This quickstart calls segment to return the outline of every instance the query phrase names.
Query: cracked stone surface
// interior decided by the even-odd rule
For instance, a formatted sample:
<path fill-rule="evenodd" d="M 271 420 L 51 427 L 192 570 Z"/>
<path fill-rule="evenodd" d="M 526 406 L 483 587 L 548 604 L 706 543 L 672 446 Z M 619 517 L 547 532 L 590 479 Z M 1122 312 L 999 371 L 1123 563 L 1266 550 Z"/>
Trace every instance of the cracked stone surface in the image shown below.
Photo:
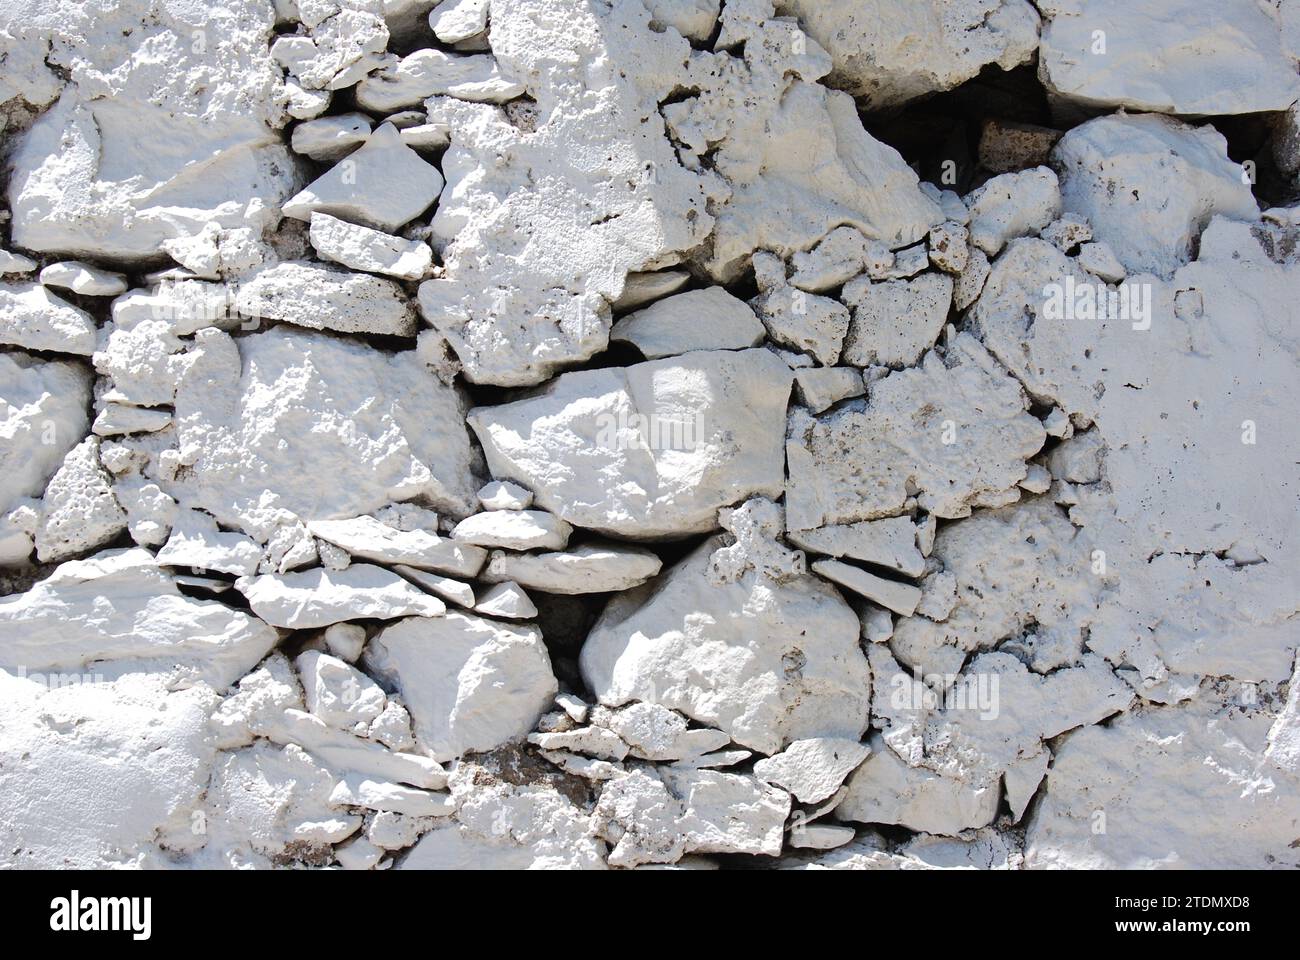
<path fill-rule="evenodd" d="M 1288 0 L 505 0 L 116 0 L 94 4 L 9 0 L 0 14 L 0 867 L 54 869 L 1018 870 L 1300 867 L 1300 120 L 1300 1 Z"/>

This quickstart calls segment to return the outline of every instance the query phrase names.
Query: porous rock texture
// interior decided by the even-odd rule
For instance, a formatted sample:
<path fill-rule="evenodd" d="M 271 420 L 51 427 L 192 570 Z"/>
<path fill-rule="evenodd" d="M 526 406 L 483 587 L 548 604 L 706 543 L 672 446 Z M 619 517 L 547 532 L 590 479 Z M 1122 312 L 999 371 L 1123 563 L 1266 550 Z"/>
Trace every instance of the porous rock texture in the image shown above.
<path fill-rule="evenodd" d="M 1300 5 L 1288 0 L 283 0 L 0 3 L 0 867 L 542 869 L 1292 868 L 1300 866 L 1300 180 Z"/>

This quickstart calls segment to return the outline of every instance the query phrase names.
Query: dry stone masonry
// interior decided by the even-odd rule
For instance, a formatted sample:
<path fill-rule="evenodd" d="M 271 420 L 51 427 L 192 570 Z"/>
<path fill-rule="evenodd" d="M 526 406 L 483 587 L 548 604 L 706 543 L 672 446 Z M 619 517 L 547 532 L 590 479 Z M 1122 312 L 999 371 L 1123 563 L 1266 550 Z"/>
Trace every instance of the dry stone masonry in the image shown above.
<path fill-rule="evenodd" d="M 1300 0 L 281 0 L 0 2 L 0 867 L 455 869 L 1295 868 L 1300 858 Z"/>

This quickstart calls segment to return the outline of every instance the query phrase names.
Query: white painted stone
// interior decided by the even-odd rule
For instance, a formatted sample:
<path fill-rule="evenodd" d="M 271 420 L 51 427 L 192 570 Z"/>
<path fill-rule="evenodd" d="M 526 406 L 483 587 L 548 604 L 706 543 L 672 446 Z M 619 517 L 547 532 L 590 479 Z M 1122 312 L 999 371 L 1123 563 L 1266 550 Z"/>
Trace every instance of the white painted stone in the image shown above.
<path fill-rule="evenodd" d="M 790 809 L 790 794 L 761 782 L 752 777 L 707 770 L 691 771 L 665 767 L 662 772 L 669 789 L 681 799 L 686 811 L 677 826 L 684 835 L 686 851 L 705 853 L 738 853 L 774 856 L 779 854 L 782 844 L 784 823 Z M 746 808 L 747 814 L 742 820 L 733 814 L 738 807 Z"/>
<path fill-rule="evenodd" d="M 810 250 L 796 252 L 791 258 L 793 273 L 789 280 L 790 285 L 802 290 L 821 293 L 841 285 L 864 271 L 873 278 L 881 278 L 893 264 L 894 256 L 887 246 L 879 241 L 867 238 L 861 231 L 849 226 L 840 226 L 831 231 Z"/>
<path fill-rule="evenodd" d="M 481 33 L 486 29 L 488 18 L 488 0 L 442 0 L 429 14 L 429 24 L 435 35 L 445 43 L 453 43 L 467 39 Z"/>
<path fill-rule="evenodd" d="M 598 721 L 606 725 L 631 746 L 633 755 L 649 760 L 666 761 L 696 758 L 730 744 L 730 737 L 722 731 L 704 728 L 689 729 L 686 719 L 674 711 L 655 703 L 635 702 L 612 711 L 602 710 Z"/>
<path fill-rule="evenodd" d="M 751 303 L 770 339 L 776 344 L 807 353 L 823 366 L 833 366 L 839 361 L 844 338 L 849 327 L 849 314 L 844 305 L 828 297 L 808 293 L 782 283 L 765 291 Z"/>
<path fill-rule="evenodd" d="M 101 437 L 108 437 L 139 433 L 151 433 L 166 429 L 174 422 L 172 412 L 162 409 L 139 407 L 123 403 L 109 402 L 97 414 L 91 428 L 94 434 Z"/>
<path fill-rule="evenodd" d="M 1296 866 L 1300 516 L 1295 509 L 1299 207 L 1277 207 L 1299 168 L 1300 0 L 1225 0 L 1218 9 L 1113 0 L 728 0 L 308 0 L 47 4 L 0 2 L 0 139 L 7 143 L 0 334 L 0 866 L 133 868 L 964 869 Z M 926 156 L 905 108 L 958 86 L 953 104 L 997 88 L 974 155 Z M 1050 120 L 999 73 L 1038 63 Z"/>
<path fill-rule="evenodd" d="M 87 313 L 49 292 L 45 286 L 31 283 L 0 284 L 0 342 L 26 349 L 89 356 L 95 351 L 97 333 L 94 319 Z"/>
<path fill-rule="evenodd" d="M 534 500 L 532 492 L 514 483 L 507 481 L 491 481 L 479 490 L 477 497 L 479 502 L 485 510 L 527 510 Z"/>
<path fill-rule="evenodd" d="M 865 409 L 849 404 L 816 420 L 797 411 L 791 417 L 787 454 L 790 476 L 785 507 L 791 529 L 805 529 L 899 514 L 907 501 L 909 484 L 918 491 L 917 503 L 940 517 L 966 516 L 974 505 L 995 505 L 1018 496 L 1016 485 L 1027 473 L 1023 460 L 1039 450 L 1046 436 L 1040 423 L 1027 413 L 1027 401 L 1020 387 L 969 334 L 959 334 L 943 359 L 931 350 L 918 367 L 890 374 L 872 385 Z"/>
<path fill-rule="evenodd" d="M 198 568 L 242 576 L 254 574 L 257 570 L 263 549 L 250 538 L 238 533 L 219 531 L 216 521 L 197 510 L 182 510 L 173 523 L 170 537 L 156 556 L 156 562 L 165 566 Z"/>
<path fill-rule="evenodd" d="M 837 819 L 866 823 L 895 824 L 914 830 L 937 834 L 957 834 L 964 830 L 986 826 L 993 821 L 1001 794 L 996 785 L 974 788 L 959 780 L 917 767 L 910 767 L 876 737 L 870 741 L 870 755 L 848 779 L 848 794 L 835 811 Z"/>
<path fill-rule="evenodd" d="M 952 298 L 953 280 L 945 274 L 927 273 L 910 280 L 892 280 L 876 283 L 865 280 L 851 282 L 845 286 L 842 298 L 853 308 L 852 321 L 847 333 L 842 356 L 845 363 L 861 367 L 877 365 L 894 366 L 912 366 L 934 344 L 947 319 Z"/>
<path fill-rule="evenodd" d="M 1069 131 L 1053 150 L 1052 161 L 1061 174 L 1061 195 L 1064 209 L 1088 218 L 1096 239 L 1106 243 L 1130 274 L 1151 272 L 1166 278 L 1189 259 L 1200 232 L 1215 214 L 1246 220 L 1258 220 L 1259 212 L 1243 169 L 1227 158 L 1225 138 L 1211 127 L 1192 127 L 1162 116 L 1124 114 L 1098 118 Z"/>
<path fill-rule="evenodd" d="M 380 716 L 386 705 L 386 698 L 382 690 L 370 679 L 343 660 L 316 650 L 307 650 L 294 659 L 304 691 L 304 700 L 308 710 L 326 723 L 343 730 L 349 730 L 361 723 L 367 724 Z"/>
<path fill-rule="evenodd" d="M 464 582 L 419 569 L 395 563 L 392 569 L 416 585 L 442 599 L 468 609 L 472 609 L 476 603 L 474 587 Z"/>
<path fill-rule="evenodd" d="M 1107 243 L 1097 241 L 1091 241 L 1081 245 L 1077 258 L 1078 265 L 1107 283 L 1118 283 L 1126 278 L 1127 272 Z"/>
<path fill-rule="evenodd" d="M 394 700 L 389 699 L 380 715 L 371 722 L 367 733 L 368 737 L 396 751 L 414 751 L 417 747 L 412 730 L 412 721 L 409 713 L 404 706 Z"/>
<path fill-rule="evenodd" d="M 480 547 L 491 547 L 526 550 L 535 548 L 561 550 L 566 546 L 571 528 L 565 521 L 549 512 L 534 510 L 491 510 L 463 519 L 451 532 L 455 541 Z"/>
<path fill-rule="evenodd" d="M 132 670 L 150 670 L 208 682 L 220 690 L 246 673 L 277 643 L 277 634 L 263 621 L 214 601 L 199 601 L 183 595 L 145 549 L 107 551 L 89 559 L 63 563 L 28 591 L 0 599 L 0 664 L 8 671 L 97 673 L 110 678 Z"/>
<path fill-rule="evenodd" d="M 991 258 L 995 256 L 1010 239 L 1038 233 L 1058 218 L 1062 211 L 1062 192 L 1056 173 L 1046 166 L 1002 175 L 992 178 L 964 199 L 970 211 L 970 241 Z"/>
<path fill-rule="evenodd" d="M 280 320 L 310 329 L 409 337 L 416 334 L 416 316 L 399 285 L 389 280 L 306 262 L 286 262 L 257 273 L 240 286 L 234 305 L 239 314 L 254 321 Z"/>
<path fill-rule="evenodd" d="M 95 550 L 111 542 L 127 528 L 126 515 L 113 492 L 110 478 L 99 462 L 99 438 L 88 437 L 70 451 L 46 487 L 41 514 L 35 537 L 37 556 L 44 562 L 59 562 Z"/>
<path fill-rule="evenodd" d="M 490 55 L 464 55 L 450 54 L 434 49 L 423 49 L 408 55 L 392 68 L 372 74 L 359 84 L 356 91 L 358 105 L 369 111 L 386 113 L 422 103 L 426 98 L 444 95 L 475 102 L 502 103 L 519 96 L 524 92 L 524 85 L 503 74 L 496 58 Z"/>
<path fill-rule="evenodd" d="M 849 0 L 790 0 L 781 9 L 796 16 L 809 34 L 830 51 L 834 64 L 831 81 L 865 99 L 873 111 L 893 107 L 925 94 L 951 89 L 976 76 L 986 64 L 995 64 L 1005 71 L 1032 60 L 1038 44 L 1039 16 L 1028 0 L 918 0 L 889 0 L 867 9 Z"/>
<path fill-rule="evenodd" d="M 1094 109 L 1111 110 L 1116 107 L 1143 112 L 1201 115 L 1236 114 L 1284 110 L 1300 97 L 1300 86 L 1293 57 L 1286 55 L 1276 10 L 1245 0 L 1229 0 L 1210 10 L 1192 0 L 1179 0 L 1154 6 L 1111 0 L 1084 3 L 1079 0 L 1056 0 L 1045 6 L 1039 74 L 1051 95 Z M 1097 24 L 1104 24 L 1104 52 L 1098 51 Z"/>
<path fill-rule="evenodd" d="M 706 531 L 715 525 L 717 508 L 756 493 L 776 495 L 782 482 L 781 436 L 791 374 L 787 367 L 765 350 L 733 352 L 702 352 L 610 370 L 585 371 L 560 376 L 535 398 L 471 410 L 469 421 L 483 445 L 491 473 L 522 482 L 535 492 L 536 503 L 574 525 L 620 536 L 650 537 Z M 624 482 L 612 487 L 605 478 L 618 475 Z"/>
<path fill-rule="evenodd" d="M 791 847 L 797 849 L 829 850 L 837 848 L 853 841 L 857 833 L 852 827 L 844 825 L 815 823 L 800 826 L 791 830 L 789 841 Z"/>
<path fill-rule="evenodd" d="M 629 745 L 609 729 L 593 726 L 567 731 L 529 734 L 528 742 L 544 750 L 563 750 L 613 761 L 621 761 L 628 755 Z"/>
<path fill-rule="evenodd" d="M 444 185 L 443 177 L 436 168 L 403 143 L 396 127 L 386 123 L 380 125 L 361 147 L 338 162 L 319 178 L 284 204 L 283 211 L 286 216 L 309 221 L 313 212 L 318 211 L 387 233 L 393 233 L 429 208 L 438 198 Z M 402 190 L 389 189 L 396 183 L 402 184 Z"/>
<path fill-rule="evenodd" d="M 125 278 L 121 274 L 100 269 L 79 261 L 59 261 L 48 265 L 40 271 L 39 282 L 45 286 L 65 289 L 84 296 L 116 296 L 126 291 L 127 285 Z"/>
<path fill-rule="evenodd" d="M 625 342 L 634 346 L 649 360 L 701 350 L 737 350 L 756 346 L 763 341 L 764 329 L 750 308 L 720 287 L 710 287 L 669 296 L 618 320 L 610 331 L 610 342 Z"/>
<path fill-rule="evenodd" d="M 423 496 L 436 505 L 467 512 L 472 499 L 471 452 L 462 420 L 462 401 L 456 389 L 443 384 L 409 353 L 390 355 L 359 344 L 316 333 L 279 329 L 233 339 L 215 329 L 198 333 L 177 389 L 176 411 L 179 458 L 189 469 L 164 487 L 214 515 L 221 522 L 264 540 L 276 526 L 299 517 L 306 520 L 355 517 L 391 502 Z"/>
<path fill-rule="evenodd" d="M 870 747 L 853 740 L 828 738 L 793 741 L 780 754 L 757 761 L 753 772 L 759 780 L 777 785 L 787 790 L 799 801 L 805 803 L 816 803 L 826 799 L 836 792 L 845 779 L 869 755 Z"/>
<path fill-rule="evenodd" d="M 966 268 L 970 254 L 968 242 L 969 232 L 964 224 L 949 220 L 933 228 L 928 237 L 928 250 L 930 263 L 946 273 L 960 275 Z M 969 210 L 961 203 L 962 209 L 969 216 Z"/>
<path fill-rule="evenodd" d="M 432 619 L 420 617 L 406 619 L 384 629 L 369 642 L 364 658 L 367 669 L 398 689 L 414 721 L 416 738 L 436 759 L 449 760 L 471 751 L 486 751 L 530 732 L 558 690 L 540 631 L 534 626 L 510 626 L 453 611 Z"/>
<path fill-rule="evenodd" d="M 320 256 L 353 269 L 367 271 L 404 280 L 420 280 L 429 274 L 434 255 L 426 242 L 403 239 L 331 216 L 318 210 L 311 213 L 309 234 L 312 245 Z"/>
<path fill-rule="evenodd" d="M 267 868 L 277 865 L 287 866 L 305 862 L 322 866 L 334 860 L 333 844 L 343 841 L 361 828 L 361 818 L 334 807 L 329 799 L 334 777 L 322 763 L 295 744 L 280 746 L 259 742 L 250 747 L 218 756 L 200 820 L 191 825 L 204 828 L 199 837 L 207 841 L 194 859 L 196 866 L 231 868 L 246 865 Z"/>
<path fill-rule="evenodd" d="M 417 589 L 396 573 L 368 564 L 353 564 L 338 572 L 322 568 L 283 574 L 266 574 L 238 580 L 236 585 L 256 614 L 271 625 L 293 629 L 317 628 L 352 619 L 393 619 L 410 616 L 436 617 L 445 611 L 445 603 Z"/>
<path fill-rule="evenodd" d="M 0 354 L 0 512 L 8 513 L 24 498 L 42 496 L 49 480 L 61 466 L 65 457 L 86 433 L 88 420 L 86 412 L 91 396 L 91 377 L 86 366 L 70 361 L 43 361 L 17 351 Z"/>
<path fill-rule="evenodd" d="M 6 250 L 0 249 L 0 275 L 13 275 L 33 272 L 37 266 L 37 262 L 28 257 Z"/>
<path fill-rule="evenodd" d="M 27 35 L 22 45 L 35 52 L 48 42 L 52 61 L 69 80 L 58 98 L 15 143 L 8 192 L 13 245 L 29 250 L 110 262 L 141 262 L 158 258 L 163 240 L 197 234 L 211 221 L 226 227 L 272 227 L 281 201 L 295 189 L 296 171 L 277 129 L 285 123 L 275 89 L 283 76 L 269 54 L 275 20 L 272 4 L 240 0 L 200 11 L 189 5 L 130 0 L 104 10 L 76 5 L 11 7 L 0 19 Z"/>
<path fill-rule="evenodd" d="M 201 808 L 215 756 L 207 728 L 207 715 L 216 698 L 203 684 L 171 692 L 160 677 L 138 673 L 112 682 L 45 687 L 34 679 L 21 679 L 8 672 L 0 674 L 0 831 L 4 843 L 0 863 L 9 868 L 54 869 L 166 868 L 174 857 L 202 845 L 203 837 L 194 833 L 192 813 Z"/>
<path fill-rule="evenodd" d="M 909 517 L 894 517 L 879 520 L 829 526 L 811 530 L 789 530 L 786 535 L 791 543 L 806 550 L 838 558 L 846 557 L 891 568 L 913 578 L 922 574 L 925 566 L 924 557 L 917 544 L 917 527 Z"/>
<path fill-rule="evenodd" d="M 307 529 L 314 536 L 341 548 L 354 557 L 389 566 L 400 565 L 467 577 L 476 575 L 487 558 L 486 550 L 442 536 L 432 529 L 399 530 L 369 515 L 343 520 L 315 520 L 308 522 Z"/>
<path fill-rule="evenodd" d="M 573 595 L 622 591 L 637 586 L 659 573 L 662 563 L 657 555 L 647 549 L 608 542 L 588 542 L 563 552 L 524 553 L 520 554 L 494 550 L 481 576 L 486 582 L 512 581 L 525 588 L 550 593 Z"/>
<path fill-rule="evenodd" d="M 852 565 L 836 560 L 820 560 L 812 563 L 812 570 L 832 582 L 849 589 L 905 617 L 912 615 L 921 596 L 921 591 L 912 585 L 884 579 Z"/>
<path fill-rule="evenodd" d="M 860 736 L 866 724 L 867 668 L 858 646 L 858 620 L 842 599 L 820 580 L 804 574 L 780 584 L 753 570 L 731 583 L 711 584 L 707 573 L 711 556 L 723 543 L 714 537 L 661 577 L 652 591 L 648 587 L 614 598 L 589 635 L 579 658 L 584 678 L 602 703 L 614 707 L 635 699 L 672 708 L 727 733 L 739 744 L 772 754 L 791 740 L 822 736 Z"/>
<path fill-rule="evenodd" d="M 862 396 L 866 391 L 860 370 L 850 367 L 821 367 L 798 370 L 794 373 L 796 396 L 800 403 L 812 413 L 820 413 L 841 400 Z"/>
<path fill-rule="evenodd" d="M 1186 706 L 1155 709 L 1118 718 L 1112 725 L 1087 728 L 1064 740 L 1048 773 L 1042 799 L 1031 816 L 1026 836 L 1026 867 L 1049 867 L 1157 869 L 1218 868 L 1253 869 L 1296 866 L 1300 858 L 1289 837 L 1296 812 L 1295 771 L 1284 772 L 1262 760 L 1270 719 L 1263 711 L 1241 711 L 1204 694 Z M 1272 779 L 1273 790 L 1243 789 L 1242 777 Z"/>
<path fill-rule="evenodd" d="M 690 280 L 690 273 L 680 270 L 649 271 L 634 271 L 627 275 L 622 292 L 610 305 L 615 311 L 630 310 L 671 295 L 675 293 Z"/>
<path fill-rule="evenodd" d="M 395 752 L 379 744 L 329 726 L 323 720 L 301 710 L 290 708 L 264 718 L 253 726 L 254 732 L 276 743 L 299 746 L 334 769 L 345 770 L 427 789 L 437 790 L 447 786 L 448 775 L 437 761 L 420 754 Z"/>
<path fill-rule="evenodd" d="M 366 631 L 360 624 L 337 623 L 325 628 L 322 637 L 327 648 L 333 655 L 349 663 L 355 662 L 360 656 L 366 640 Z"/>
<path fill-rule="evenodd" d="M 335 785 L 330 795 L 330 803 L 396 813 L 414 817 L 445 817 L 454 811 L 454 804 L 448 795 L 428 792 L 397 784 L 379 781 L 355 774 L 351 774 Z"/>
<path fill-rule="evenodd" d="M 368 139 L 371 133 L 373 122 L 365 113 L 355 112 L 309 120 L 293 127 L 291 138 L 291 146 L 294 152 L 303 154 L 319 162 L 334 163 L 351 153 Z"/>

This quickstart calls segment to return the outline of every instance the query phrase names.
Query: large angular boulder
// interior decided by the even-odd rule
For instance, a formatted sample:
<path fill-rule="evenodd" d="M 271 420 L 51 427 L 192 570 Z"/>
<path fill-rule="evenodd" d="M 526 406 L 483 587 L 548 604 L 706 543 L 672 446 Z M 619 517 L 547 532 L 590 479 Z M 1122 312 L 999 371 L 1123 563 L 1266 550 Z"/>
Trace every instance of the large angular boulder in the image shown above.
<path fill-rule="evenodd" d="M 105 8 L 76 5 L 16 5 L 0 14 L 0 29 L 13 25 L 35 42 L 40 36 L 61 38 L 50 47 L 51 62 L 65 71 L 69 81 L 58 99 L 17 142 L 7 196 L 13 213 L 12 240 L 18 246 L 37 251 L 140 262 L 161 259 L 163 241 L 196 235 L 211 221 L 230 228 L 271 226 L 279 203 L 293 190 L 297 175 L 291 156 L 277 134 L 285 119 L 274 94 L 283 77 L 269 53 L 275 18 L 272 6 L 254 0 L 237 0 L 214 7 L 149 0 L 131 0 Z"/>
<path fill-rule="evenodd" d="M 870 690 L 869 670 L 858 644 L 858 617 L 836 591 L 820 579 L 803 573 L 780 582 L 752 568 L 730 581 L 710 578 L 711 560 L 724 541 L 712 537 L 656 581 L 614 597 L 587 638 L 579 659 L 583 677 L 601 702 L 611 707 L 638 700 L 673 708 L 702 723 L 721 728 L 738 744 L 772 755 L 791 741 L 816 737 L 859 737 L 866 727 Z"/>
<path fill-rule="evenodd" d="M 278 328 L 235 339 L 215 329 L 201 330 L 177 389 L 176 417 L 181 469 L 166 485 L 170 493 L 212 513 L 220 521 L 264 541 L 277 524 L 299 518 L 305 521 L 351 518 L 393 502 L 423 497 L 452 512 L 468 512 L 473 502 L 472 455 L 463 421 L 464 405 L 459 390 L 442 382 L 411 353 L 388 354 L 356 342 L 317 333 Z"/>
<path fill-rule="evenodd" d="M 1300 97 L 1300 76 L 1284 45 L 1276 6 L 1247 0 L 1228 0 L 1208 6 L 1195 0 L 1164 0 L 1157 4 L 1132 3 L 1128 0 L 1052 0 L 1041 5 L 1044 17 L 1038 74 L 1052 95 L 1092 109 L 1126 108 L 1130 110 L 1191 115 L 1223 115 L 1285 110 Z"/>
<path fill-rule="evenodd" d="M 1226 139 L 1211 126 L 1194 127 L 1154 114 L 1132 115 L 1120 114 L 1097 118 L 1069 131 L 1054 148 L 1050 159 L 1058 171 L 1064 211 L 1086 217 L 1096 238 L 1107 243 L 1130 274 L 1151 273 L 1166 278 L 1191 258 L 1197 238 L 1215 214 L 1246 220 L 1257 220 L 1259 215 L 1248 171 L 1228 158 Z"/>
<path fill-rule="evenodd" d="M 754 494 L 778 495 L 783 480 L 782 435 L 792 373 L 782 361 L 766 350 L 702 351 L 632 366 L 563 374 L 534 397 L 497 406 L 476 408 L 468 415 L 494 476 L 516 480 L 535 492 L 536 503 L 574 525 L 629 538 L 678 536 L 713 529 L 718 508 Z"/>
<path fill-rule="evenodd" d="M 104 552 L 89 559 L 64 563 L 26 592 L 0 599 L 0 668 L 28 673 L 106 676 L 147 669 L 192 680 L 204 680 L 220 690 L 245 674 L 278 642 L 277 632 L 259 619 L 215 601 L 193 599 L 180 591 L 173 579 L 155 564 L 152 553 L 139 548 Z"/>
<path fill-rule="evenodd" d="M 539 628 L 531 625 L 509 625 L 459 612 L 447 612 L 443 617 L 411 617 L 385 628 L 368 645 L 363 658 L 368 670 L 401 694 L 414 722 L 416 739 L 440 761 L 451 760 L 466 753 L 487 751 L 528 733 L 559 690 Z"/>

